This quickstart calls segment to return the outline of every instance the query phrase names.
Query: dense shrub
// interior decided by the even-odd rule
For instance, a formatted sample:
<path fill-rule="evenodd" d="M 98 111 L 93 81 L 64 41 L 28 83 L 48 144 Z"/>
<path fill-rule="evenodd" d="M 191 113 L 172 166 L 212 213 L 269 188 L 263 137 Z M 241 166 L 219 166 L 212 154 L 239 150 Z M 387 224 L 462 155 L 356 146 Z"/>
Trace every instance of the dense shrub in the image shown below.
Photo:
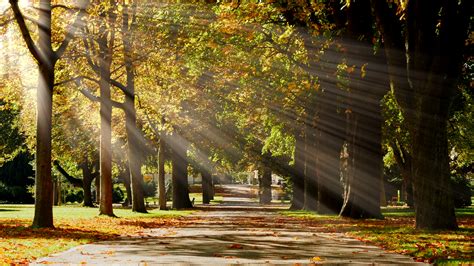
<path fill-rule="evenodd" d="M 116 186 L 114 186 L 112 195 L 112 199 L 113 203 L 121 203 L 124 199 L 124 193 L 120 187 Z"/>
<path fill-rule="evenodd" d="M 26 152 L 20 152 L 15 158 L 3 164 L 0 168 L 0 201 L 11 203 L 33 203 L 34 201 L 33 194 L 27 189 L 34 184 L 34 173 L 33 168 L 30 164 L 34 156 Z"/>
<path fill-rule="evenodd" d="M 80 189 L 72 189 L 62 192 L 65 193 L 64 197 L 66 204 L 67 202 L 72 203 L 80 203 L 82 202 L 84 198 L 83 191 Z"/>
<path fill-rule="evenodd" d="M 469 181 L 467 178 L 456 176 L 458 177 L 452 177 L 451 180 L 451 184 L 453 192 L 454 199 L 454 203 L 456 208 L 460 208 L 468 206 L 471 206 L 472 202 L 471 201 L 471 189 Z"/>

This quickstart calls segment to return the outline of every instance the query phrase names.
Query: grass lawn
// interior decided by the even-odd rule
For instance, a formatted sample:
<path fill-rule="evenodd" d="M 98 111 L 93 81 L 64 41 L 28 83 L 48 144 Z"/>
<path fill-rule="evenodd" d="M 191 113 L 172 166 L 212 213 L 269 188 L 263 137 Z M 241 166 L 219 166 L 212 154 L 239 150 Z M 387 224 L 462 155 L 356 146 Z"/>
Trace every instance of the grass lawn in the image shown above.
<path fill-rule="evenodd" d="M 194 198 L 194 204 L 203 204 L 202 199 L 202 193 L 190 193 L 189 196 L 191 200 Z M 211 200 L 210 203 L 211 205 L 216 204 L 222 203 L 223 199 L 223 196 L 221 195 L 214 195 L 214 200 Z"/>
<path fill-rule="evenodd" d="M 386 208 L 382 210 L 385 217 L 385 220 L 365 220 L 363 221 L 338 217 L 333 215 L 319 215 L 311 212 L 301 211 L 284 211 L 282 214 L 300 219 L 309 225 L 316 226 L 326 232 L 343 232 L 362 241 L 370 243 L 381 247 L 388 251 L 393 252 L 410 255 L 418 261 L 433 262 L 440 264 L 448 264 L 456 265 L 464 263 L 472 265 L 474 261 L 473 251 L 474 243 L 474 208 L 458 209 L 456 212 L 459 226 L 459 230 L 455 231 L 436 231 L 418 230 L 414 229 L 414 210 L 397 208 Z"/>
<path fill-rule="evenodd" d="M 15 263 L 26 263 L 40 257 L 66 250 L 75 246 L 101 240 L 105 240 L 117 237 L 121 235 L 133 235 L 140 234 L 144 229 L 171 226 L 193 222 L 189 219 L 182 218 L 193 211 L 168 211 L 150 210 L 148 214 L 133 213 L 128 209 L 114 209 L 114 213 L 120 218 L 114 218 L 98 216 L 98 209 L 73 206 L 54 207 L 54 213 L 55 229 L 34 229 L 30 228 L 34 212 L 34 205 L 0 205 L 0 265 Z"/>

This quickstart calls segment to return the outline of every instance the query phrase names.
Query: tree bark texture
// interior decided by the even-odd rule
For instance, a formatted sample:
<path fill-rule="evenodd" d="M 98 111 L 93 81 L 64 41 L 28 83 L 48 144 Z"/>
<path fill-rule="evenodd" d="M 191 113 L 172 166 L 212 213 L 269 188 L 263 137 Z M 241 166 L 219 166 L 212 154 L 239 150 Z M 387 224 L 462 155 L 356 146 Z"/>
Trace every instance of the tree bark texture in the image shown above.
<path fill-rule="evenodd" d="M 311 120 L 305 123 L 305 154 L 304 193 L 304 199 L 303 210 L 316 211 L 317 207 L 318 195 L 318 183 L 317 176 L 319 169 L 317 169 L 316 162 L 318 149 L 316 141 L 317 135 L 317 130 L 314 123 L 315 118 L 313 114 L 310 114 L 308 119 Z"/>
<path fill-rule="evenodd" d="M 99 82 L 101 102 L 100 103 L 100 182 L 100 215 L 114 216 L 112 205 L 112 145 L 111 141 L 112 129 L 112 111 L 111 94 L 109 81 L 111 76 L 110 69 L 112 57 L 111 51 L 112 47 L 107 46 L 107 35 L 104 31 L 103 35 L 99 41 L 99 46 L 102 60 L 100 60 L 100 78 Z"/>
<path fill-rule="evenodd" d="M 292 175 L 293 191 L 292 203 L 289 210 L 299 210 L 303 209 L 304 201 L 304 182 L 305 176 L 304 178 L 305 168 L 305 146 L 304 137 L 300 134 L 296 134 L 295 139 L 296 139 L 295 146 L 295 152 L 294 159 L 295 157 L 294 171 L 295 175 Z"/>
<path fill-rule="evenodd" d="M 115 2 L 111 1 L 112 6 L 104 11 L 105 19 L 99 28 L 99 36 L 98 40 L 99 52 L 99 78 L 100 98 L 100 158 L 100 208 L 99 206 L 100 215 L 114 216 L 112 205 L 113 204 L 112 195 L 113 186 L 112 181 L 112 145 L 111 141 L 112 133 L 112 103 L 110 86 L 112 57 L 113 57 L 115 41 L 115 26 L 116 16 L 113 9 Z"/>
<path fill-rule="evenodd" d="M 137 127 L 135 103 L 135 72 L 133 64 L 132 51 L 132 33 L 134 25 L 133 16 L 131 25 L 129 21 L 129 13 L 131 10 L 127 4 L 123 6 L 122 27 L 122 37 L 124 53 L 124 59 L 127 81 L 125 93 L 125 101 L 124 105 L 128 148 L 128 156 L 131 179 L 132 197 L 132 211 L 143 213 L 147 213 L 144 199 L 143 184 L 143 177 L 141 173 L 142 156 L 141 152 L 143 146 L 141 145 L 142 133 Z"/>
<path fill-rule="evenodd" d="M 342 206 L 342 201 L 343 189 L 340 174 L 340 156 L 345 134 L 345 121 L 341 116 L 338 104 L 338 92 L 339 88 L 334 85 L 324 82 L 324 92 L 319 93 L 319 115 L 317 135 L 316 141 L 318 149 L 316 154 L 317 158 L 316 162 L 318 185 L 318 200 L 317 211 L 321 214 L 338 214 Z"/>
<path fill-rule="evenodd" d="M 39 66 L 39 83 L 37 93 L 37 106 L 36 157 L 35 195 L 35 213 L 32 226 L 38 228 L 53 227 L 53 182 L 51 174 L 51 153 L 52 141 L 51 137 L 52 127 L 52 99 L 54 83 L 54 69 L 55 61 L 50 62 L 45 62 Z M 40 42 L 49 42 L 43 39 L 51 38 L 51 29 L 40 28 L 39 33 Z M 40 21 L 50 26 L 50 10 L 40 11 L 40 14 L 49 13 L 49 25 L 47 21 L 48 14 L 40 15 Z M 46 4 L 41 6 L 47 8 Z M 47 43 L 42 45 L 47 47 Z"/>
<path fill-rule="evenodd" d="M 260 178 L 259 187 L 259 200 L 260 204 L 267 204 L 271 203 L 272 197 L 271 185 L 272 183 L 272 173 L 270 168 L 265 166 L 263 166 L 261 171 L 259 171 Z"/>
<path fill-rule="evenodd" d="M 172 197 L 173 201 L 172 205 L 174 209 L 184 209 L 193 207 L 191 202 L 189 198 L 188 175 L 188 171 L 187 150 L 187 144 L 181 143 L 178 141 L 175 142 L 172 148 L 172 187 L 173 195 Z"/>
<path fill-rule="evenodd" d="M 166 193 L 165 172 L 165 142 L 163 134 L 162 134 L 160 138 L 158 156 L 158 180 L 159 198 L 159 202 L 160 210 L 167 210 Z"/>
<path fill-rule="evenodd" d="M 120 174 L 122 178 L 126 191 L 126 199 L 124 203 L 123 202 L 123 206 L 129 206 L 132 202 L 132 197 L 131 181 L 131 177 L 129 168 L 128 164 L 126 165 L 125 165 L 123 170 Z"/>
<path fill-rule="evenodd" d="M 202 191 L 203 203 L 205 204 L 209 204 L 212 199 L 212 192 L 213 188 L 212 179 L 212 174 L 206 169 L 205 169 L 201 171 L 202 181 Z"/>

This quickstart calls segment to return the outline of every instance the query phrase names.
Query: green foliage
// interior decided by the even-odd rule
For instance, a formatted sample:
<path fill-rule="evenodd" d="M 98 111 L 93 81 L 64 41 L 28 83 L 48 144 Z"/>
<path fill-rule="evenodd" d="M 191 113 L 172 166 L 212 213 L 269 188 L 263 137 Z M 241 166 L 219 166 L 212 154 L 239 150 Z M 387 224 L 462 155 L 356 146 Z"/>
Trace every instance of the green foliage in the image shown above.
<path fill-rule="evenodd" d="M 119 203 L 123 202 L 125 196 L 123 191 L 122 190 L 119 186 L 115 186 L 113 187 L 112 198 L 112 202 L 115 203 Z"/>
<path fill-rule="evenodd" d="M 461 176 L 455 176 L 451 178 L 451 189 L 453 190 L 454 204 L 456 208 L 468 207 L 472 205 L 471 197 L 471 193 L 472 189 L 469 178 Z"/>
<path fill-rule="evenodd" d="M 19 125 L 18 117 L 20 113 L 20 110 L 18 105 L 12 102 L 8 102 L 0 98 L 0 162 L 0 166 L 6 162 L 14 158 L 20 151 L 24 150 L 24 138 L 20 130 Z"/>
<path fill-rule="evenodd" d="M 67 203 L 80 203 L 83 201 L 84 197 L 84 195 L 83 190 L 79 189 L 67 189 L 62 192 L 63 194 L 64 192 L 64 201 Z"/>
<path fill-rule="evenodd" d="M 34 201 L 33 196 L 29 191 L 28 187 L 32 186 L 34 183 L 34 173 L 33 168 L 30 163 L 33 159 L 32 155 L 26 152 L 21 152 L 11 160 L 0 166 L 0 201 L 3 201 L 13 203 L 31 203 Z"/>
<path fill-rule="evenodd" d="M 143 182 L 143 189 L 144 197 L 153 197 L 157 194 L 156 193 L 158 186 L 154 180 L 149 180 L 145 182 Z"/>

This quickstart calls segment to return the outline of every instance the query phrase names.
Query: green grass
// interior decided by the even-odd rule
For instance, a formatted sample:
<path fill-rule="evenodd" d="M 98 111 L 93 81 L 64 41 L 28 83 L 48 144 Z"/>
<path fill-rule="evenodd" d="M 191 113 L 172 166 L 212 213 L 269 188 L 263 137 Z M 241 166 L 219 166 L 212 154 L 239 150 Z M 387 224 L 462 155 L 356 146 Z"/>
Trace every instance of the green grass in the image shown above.
<path fill-rule="evenodd" d="M 202 193 L 190 193 L 189 196 L 191 200 L 194 198 L 194 204 L 203 204 L 202 199 Z M 223 197 L 219 195 L 214 195 L 214 200 L 211 200 L 210 204 L 218 204 L 223 202 Z"/>
<path fill-rule="evenodd" d="M 77 205 L 66 205 L 64 206 L 55 206 L 53 209 L 53 215 L 55 219 L 86 219 L 98 216 L 99 212 L 98 208 L 81 207 Z M 169 217 L 169 218 L 182 216 L 190 214 L 194 212 L 190 210 L 181 211 L 173 210 L 163 211 L 155 209 L 149 210 L 147 214 L 133 212 L 129 209 L 114 209 L 114 214 L 119 217 L 128 218 L 151 218 L 158 217 L 162 218 Z M 4 204 L 0 206 L 0 219 L 33 219 L 34 213 L 34 205 L 12 205 Z"/>

